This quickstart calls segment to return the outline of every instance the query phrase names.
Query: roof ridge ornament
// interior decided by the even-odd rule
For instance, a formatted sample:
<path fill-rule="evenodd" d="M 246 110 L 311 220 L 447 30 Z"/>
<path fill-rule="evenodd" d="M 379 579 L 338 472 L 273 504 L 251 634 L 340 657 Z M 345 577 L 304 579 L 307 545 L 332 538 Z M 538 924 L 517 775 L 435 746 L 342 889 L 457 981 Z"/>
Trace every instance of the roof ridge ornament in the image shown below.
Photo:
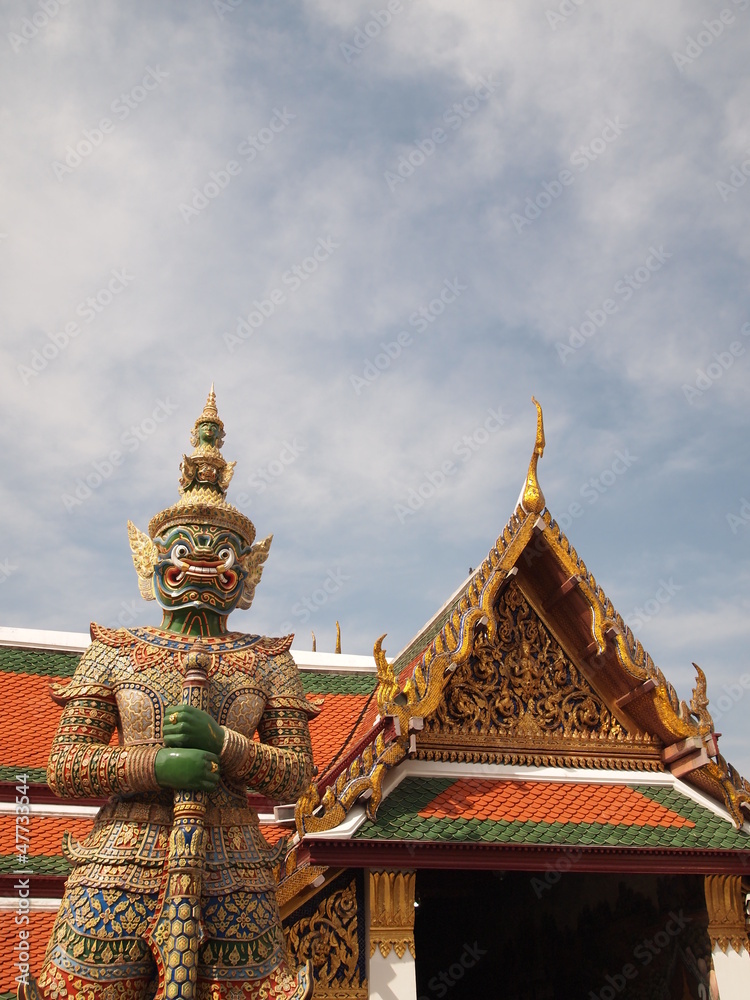
<path fill-rule="evenodd" d="M 538 460 L 543 454 L 545 446 L 545 440 L 542 409 L 540 404 L 532 395 L 531 399 L 537 410 L 537 428 L 535 444 L 521 498 L 521 505 L 528 514 L 540 514 L 545 506 L 545 499 L 537 478 L 537 468 Z"/>

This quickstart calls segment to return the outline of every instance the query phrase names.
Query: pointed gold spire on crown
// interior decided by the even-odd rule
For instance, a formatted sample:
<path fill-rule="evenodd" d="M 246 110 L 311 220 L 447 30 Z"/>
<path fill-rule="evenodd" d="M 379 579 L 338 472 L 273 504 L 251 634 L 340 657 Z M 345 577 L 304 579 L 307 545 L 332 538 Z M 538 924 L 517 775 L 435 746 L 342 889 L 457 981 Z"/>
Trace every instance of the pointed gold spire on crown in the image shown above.
<path fill-rule="evenodd" d="M 225 439 L 224 425 L 219 417 L 216 402 L 214 385 L 213 381 L 201 415 L 196 420 L 191 436 L 191 443 L 195 449 L 208 443 L 202 440 L 201 431 L 201 425 L 207 425 L 203 434 L 204 438 L 208 436 L 208 427 L 215 427 L 213 446 L 217 449 L 221 448 Z"/>
<path fill-rule="evenodd" d="M 521 502 L 525 512 L 539 514 L 544 509 L 545 499 L 537 478 L 537 469 L 538 459 L 543 455 L 545 443 L 542 408 L 538 401 L 532 395 L 532 400 L 537 410 L 537 430 L 534 451 L 531 458 L 528 472 L 522 494 Z"/>
<path fill-rule="evenodd" d="M 226 462 L 221 452 L 225 435 L 223 423 L 218 414 L 213 382 L 204 409 L 195 422 L 190 438 L 194 449 L 190 456 L 183 455 L 179 484 L 180 498 L 177 503 L 151 518 L 148 534 L 153 538 L 166 528 L 187 523 L 205 523 L 229 528 L 235 531 L 251 546 L 255 537 L 255 527 L 249 519 L 225 500 L 236 462 Z"/>

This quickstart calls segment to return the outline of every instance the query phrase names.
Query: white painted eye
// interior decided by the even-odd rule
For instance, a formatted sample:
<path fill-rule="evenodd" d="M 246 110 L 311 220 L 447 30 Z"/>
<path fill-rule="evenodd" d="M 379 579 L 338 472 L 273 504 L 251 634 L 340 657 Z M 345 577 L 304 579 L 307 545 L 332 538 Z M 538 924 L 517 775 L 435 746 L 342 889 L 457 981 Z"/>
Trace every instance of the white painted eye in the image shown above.
<path fill-rule="evenodd" d="M 185 564 L 182 560 L 189 554 L 189 549 L 185 544 L 179 543 L 173 547 L 170 556 L 170 561 L 176 566 L 180 568 L 185 568 Z"/>
<path fill-rule="evenodd" d="M 219 558 L 222 559 L 223 563 L 221 567 L 222 572 L 230 568 L 235 563 L 235 554 L 233 550 L 227 546 L 218 551 Z"/>

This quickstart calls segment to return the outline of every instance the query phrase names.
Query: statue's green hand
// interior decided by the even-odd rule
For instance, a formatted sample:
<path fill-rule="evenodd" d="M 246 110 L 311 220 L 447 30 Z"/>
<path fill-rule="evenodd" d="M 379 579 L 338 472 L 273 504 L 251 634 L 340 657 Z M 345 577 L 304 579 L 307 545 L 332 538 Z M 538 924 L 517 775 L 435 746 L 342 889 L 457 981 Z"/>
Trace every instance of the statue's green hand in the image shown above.
<path fill-rule="evenodd" d="M 189 705 L 178 705 L 165 708 L 163 731 L 163 738 L 167 747 L 201 749 L 218 756 L 222 749 L 224 738 L 224 730 L 208 713 Z"/>
<path fill-rule="evenodd" d="M 185 748 L 181 749 L 166 749 L 160 749 L 156 757 L 155 767 L 157 782 L 164 787 L 195 791 L 211 791 L 216 787 L 219 777 L 219 766 L 217 756 L 200 749 Z"/>

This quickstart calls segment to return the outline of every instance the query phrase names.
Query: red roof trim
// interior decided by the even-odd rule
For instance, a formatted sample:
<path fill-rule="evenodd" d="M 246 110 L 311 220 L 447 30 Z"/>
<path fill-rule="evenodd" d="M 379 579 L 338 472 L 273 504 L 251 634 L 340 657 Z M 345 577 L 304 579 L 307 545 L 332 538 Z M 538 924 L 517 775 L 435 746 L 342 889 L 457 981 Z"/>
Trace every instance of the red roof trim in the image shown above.
<path fill-rule="evenodd" d="M 367 732 L 353 747 L 347 754 L 336 761 L 333 768 L 329 767 L 317 784 L 318 793 L 322 795 L 327 788 L 334 784 L 339 775 L 345 772 L 356 758 L 362 753 L 367 746 L 374 742 L 376 738 L 386 727 L 387 723 L 391 723 L 392 734 L 395 738 L 395 732 L 392 719 L 382 719 Z"/>
<path fill-rule="evenodd" d="M 543 846 L 533 845 L 464 844 L 433 842 L 390 843 L 377 840 L 336 841 L 306 837 L 304 843 L 309 851 L 310 863 L 334 867 L 376 867 L 391 866 L 404 868 L 553 871 L 655 873 L 746 874 L 750 869 L 750 851 L 737 851 L 646 848 L 616 848 L 605 846 L 586 846 L 562 848 L 556 845 Z"/>

